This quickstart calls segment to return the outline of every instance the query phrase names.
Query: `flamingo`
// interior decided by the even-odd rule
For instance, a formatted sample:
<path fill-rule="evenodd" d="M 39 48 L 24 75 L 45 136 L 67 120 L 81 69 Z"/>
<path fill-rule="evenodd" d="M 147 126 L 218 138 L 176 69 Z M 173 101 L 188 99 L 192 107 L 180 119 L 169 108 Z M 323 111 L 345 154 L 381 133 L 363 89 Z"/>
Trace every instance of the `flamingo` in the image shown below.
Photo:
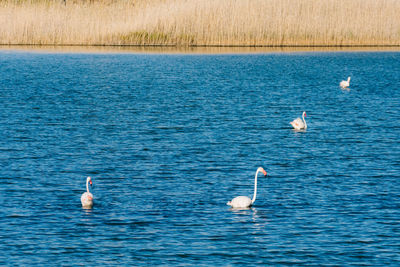
<path fill-rule="evenodd" d="M 236 197 L 230 201 L 227 202 L 227 205 L 229 205 L 233 207 L 234 208 L 247 208 L 251 206 L 255 201 L 256 200 L 257 188 L 257 177 L 259 172 L 262 172 L 266 177 L 267 173 L 262 167 L 259 167 L 256 172 L 255 177 L 254 190 L 254 194 L 252 199 L 246 196 L 240 196 Z"/>
<path fill-rule="evenodd" d="M 81 201 L 83 209 L 84 208 L 92 208 L 93 204 L 93 196 L 89 191 L 89 182 L 92 187 L 92 182 L 91 177 L 87 177 L 86 182 L 86 186 L 87 192 L 83 193 L 81 197 Z"/>
<path fill-rule="evenodd" d="M 348 77 L 347 81 L 344 81 L 344 80 L 340 82 L 340 86 L 344 89 L 348 87 L 349 87 L 350 83 L 350 81 L 351 77 Z"/>
<path fill-rule="evenodd" d="M 305 110 L 302 114 L 302 119 L 300 118 L 298 118 L 294 120 L 291 122 L 290 123 L 294 128 L 294 129 L 298 130 L 307 129 L 307 125 L 305 119 L 306 115 L 307 117 Z"/>

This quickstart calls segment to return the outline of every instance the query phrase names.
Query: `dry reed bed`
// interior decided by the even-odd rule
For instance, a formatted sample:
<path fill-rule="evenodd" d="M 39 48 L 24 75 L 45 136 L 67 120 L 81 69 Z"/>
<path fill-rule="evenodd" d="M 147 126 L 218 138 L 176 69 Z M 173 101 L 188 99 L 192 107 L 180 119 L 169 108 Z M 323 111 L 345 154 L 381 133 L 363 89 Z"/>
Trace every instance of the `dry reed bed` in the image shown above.
<path fill-rule="evenodd" d="M 121 0 L 117 1 L 105 0 L 90 1 L 78 0 L 68 0 L 65 6 L 61 0 L 0 0 L 0 44 L 89 45 L 226 45 L 249 46 L 327 46 L 350 45 L 400 45 L 400 1 L 396 0 L 219 0 Z"/>

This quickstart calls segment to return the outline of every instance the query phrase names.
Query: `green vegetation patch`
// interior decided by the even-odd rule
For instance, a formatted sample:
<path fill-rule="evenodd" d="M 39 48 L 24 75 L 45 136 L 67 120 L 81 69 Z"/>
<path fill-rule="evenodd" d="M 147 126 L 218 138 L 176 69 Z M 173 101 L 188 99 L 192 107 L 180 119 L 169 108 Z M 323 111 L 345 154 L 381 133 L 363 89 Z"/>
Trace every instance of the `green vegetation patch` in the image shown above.
<path fill-rule="evenodd" d="M 171 39 L 171 35 L 160 32 L 150 32 L 140 31 L 136 31 L 134 32 L 116 34 L 114 38 L 119 44 L 129 45 L 133 45 L 158 44 L 168 44 Z"/>
<path fill-rule="evenodd" d="M 169 45 L 190 46 L 196 44 L 196 39 L 194 35 L 190 34 L 183 34 L 175 35 L 171 33 L 156 32 L 134 31 L 134 32 L 114 34 L 112 39 L 114 43 L 121 45 Z"/>

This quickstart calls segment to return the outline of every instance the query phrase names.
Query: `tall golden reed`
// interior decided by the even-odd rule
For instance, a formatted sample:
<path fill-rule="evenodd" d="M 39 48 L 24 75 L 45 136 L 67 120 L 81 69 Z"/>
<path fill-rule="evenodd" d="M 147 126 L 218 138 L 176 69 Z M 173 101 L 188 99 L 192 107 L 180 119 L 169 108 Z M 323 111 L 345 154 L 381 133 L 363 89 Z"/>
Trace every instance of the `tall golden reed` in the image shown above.
<path fill-rule="evenodd" d="M 0 44 L 89 45 L 184 45 L 281 46 L 395 45 L 400 45 L 400 1 L 396 0 L 217 0 L 66 0 L 66 5 L 60 0 L 0 0 Z"/>

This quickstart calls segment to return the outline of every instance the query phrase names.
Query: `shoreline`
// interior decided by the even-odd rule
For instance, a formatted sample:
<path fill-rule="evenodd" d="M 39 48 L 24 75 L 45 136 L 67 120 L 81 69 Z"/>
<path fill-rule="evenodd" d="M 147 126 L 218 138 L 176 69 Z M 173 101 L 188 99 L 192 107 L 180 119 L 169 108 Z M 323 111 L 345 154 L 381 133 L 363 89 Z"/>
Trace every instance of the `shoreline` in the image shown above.
<path fill-rule="evenodd" d="M 335 45 L 327 46 L 244 46 L 228 45 L 218 46 L 200 45 L 186 46 L 164 45 L 39 45 L 35 44 L 31 45 L 19 44 L 21 45 L 0 45 L 0 51 L 18 51 L 44 53 L 109 53 L 154 54 L 247 54 L 270 53 L 283 53 L 306 52 L 400 52 L 400 45 L 362 45 L 358 46 L 354 45 L 334 46 Z"/>

